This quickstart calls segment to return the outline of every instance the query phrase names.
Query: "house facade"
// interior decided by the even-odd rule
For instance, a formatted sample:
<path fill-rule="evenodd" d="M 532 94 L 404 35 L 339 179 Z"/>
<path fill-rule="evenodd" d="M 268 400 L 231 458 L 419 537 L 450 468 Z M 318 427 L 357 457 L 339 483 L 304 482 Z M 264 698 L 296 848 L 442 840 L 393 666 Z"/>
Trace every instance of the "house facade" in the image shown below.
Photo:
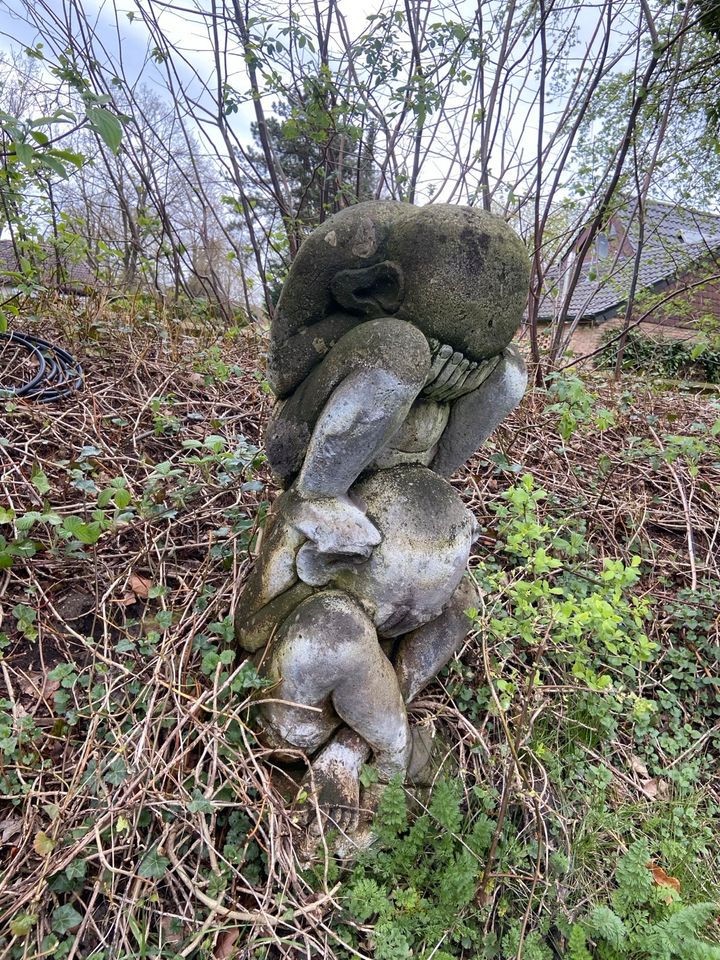
<path fill-rule="evenodd" d="M 705 213 L 654 200 L 647 200 L 645 207 L 645 225 L 639 263 L 634 312 L 636 319 L 650 310 L 644 324 L 691 332 L 715 321 L 720 326 L 720 215 Z M 595 327 L 624 315 L 636 263 L 640 234 L 635 201 L 629 200 L 613 212 L 585 257 L 580 278 L 569 304 L 567 319 Z M 540 305 L 539 321 L 549 323 L 558 316 L 560 307 L 567 299 L 567 285 L 586 236 L 582 232 L 563 259 L 559 269 L 548 276 L 547 291 Z"/>
<path fill-rule="evenodd" d="M 63 257 L 51 246 L 42 246 L 35 251 L 32 266 L 36 271 L 31 278 L 46 287 L 64 293 L 79 295 L 86 295 L 98 287 L 98 277 L 86 261 L 75 262 Z M 22 254 L 13 240 L 4 238 L 0 243 L 0 295 L 8 296 L 26 286 L 28 278 L 21 262 Z"/>

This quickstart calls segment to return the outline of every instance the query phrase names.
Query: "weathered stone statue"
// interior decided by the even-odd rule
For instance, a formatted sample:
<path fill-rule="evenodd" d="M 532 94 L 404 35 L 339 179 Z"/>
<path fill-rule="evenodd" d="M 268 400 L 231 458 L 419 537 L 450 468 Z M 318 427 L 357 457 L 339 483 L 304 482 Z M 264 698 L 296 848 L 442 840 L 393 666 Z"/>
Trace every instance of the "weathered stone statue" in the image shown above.
<path fill-rule="evenodd" d="M 445 479 L 464 463 L 519 401 L 526 385 L 524 363 L 510 341 L 521 319 L 527 290 L 528 258 L 520 239 L 499 219 L 476 209 L 443 205 L 418 207 L 382 200 L 350 207 L 319 226 L 302 246 L 281 294 L 271 332 L 269 380 L 280 401 L 265 435 L 268 460 L 284 490 L 267 520 L 259 556 L 237 608 L 236 631 L 240 647 L 255 654 L 261 673 L 277 683 L 259 712 L 259 739 L 276 750 L 300 749 L 310 755 L 319 801 L 333 823 L 346 830 L 357 823 L 360 767 L 371 757 L 382 781 L 399 774 L 412 782 L 420 777 L 429 757 L 428 741 L 409 725 L 406 706 L 452 657 L 468 631 L 464 610 L 477 604 L 473 584 L 464 574 L 475 532 L 475 520 Z"/>

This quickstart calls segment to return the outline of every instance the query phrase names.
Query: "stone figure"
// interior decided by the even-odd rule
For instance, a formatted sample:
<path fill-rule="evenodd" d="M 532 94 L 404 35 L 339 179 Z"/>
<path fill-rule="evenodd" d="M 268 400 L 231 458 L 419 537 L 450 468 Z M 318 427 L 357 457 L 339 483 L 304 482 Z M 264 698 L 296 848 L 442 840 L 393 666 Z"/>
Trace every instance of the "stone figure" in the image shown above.
<path fill-rule="evenodd" d="M 272 322 L 268 377 L 279 400 L 266 433 L 266 454 L 283 491 L 268 517 L 257 561 L 237 607 L 236 634 L 241 648 L 254 654 L 261 673 L 276 684 L 258 712 L 258 738 L 276 751 L 303 750 L 312 758 L 312 780 L 331 821 L 345 830 L 357 824 L 360 767 L 371 757 L 382 782 L 399 774 L 411 783 L 421 779 L 431 751 L 427 737 L 409 725 L 406 707 L 457 651 L 469 628 L 464 611 L 477 603 L 472 581 L 464 576 L 475 532 L 474 519 L 446 478 L 465 462 L 518 403 L 527 384 L 523 360 L 510 341 L 522 317 L 528 283 L 528 257 L 520 240 L 502 220 L 474 208 L 444 205 L 417 207 L 390 200 L 355 205 L 331 217 L 308 237 L 293 264 Z"/>

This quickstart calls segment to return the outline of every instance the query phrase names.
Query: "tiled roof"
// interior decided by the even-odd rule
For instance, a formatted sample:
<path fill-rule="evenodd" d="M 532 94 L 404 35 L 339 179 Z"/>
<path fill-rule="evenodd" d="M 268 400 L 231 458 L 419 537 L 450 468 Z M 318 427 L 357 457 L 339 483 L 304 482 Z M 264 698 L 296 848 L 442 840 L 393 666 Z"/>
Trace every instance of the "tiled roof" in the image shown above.
<path fill-rule="evenodd" d="M 62 262 L 62 281 L 61 286 L 65 288 L 80 288 L 97 286 L 98 278 L 87 262 Z M 18 282 L 17 274 L 21 272 L 12 240 L 0 240 L 0 286 L 15 286 Z M 56 270 L 57 264 L 55 252 L 51 248 L 43 249 L 45 259 L 42 265 L 43 282 L 50 286 L 57 286 L 57 279 Z"/>
<path fill-rule="evenodd" d="M 701 261 L 720 256 L 720 215 L 699 212 L 648 199 L 645 211 L 645 235 L 638 276 L 637 295 L 650 288 L 660 289 Z M 586 256 L 581 277 L 571 300 L 568 318 L 573 320 L 578 314 L 584 319 L 608 317 L 619 311 L 627 299 L 634 269 L 635 253 L 638 237 L 638 225 L 633 201 L 612 218 L 616 236 L 604 235 L 607 242 L 596 240 Z M 539 315 L 542 320 L 556 317 L 564 275 L 572 266 L 566 257 L 562 269 L 548 273 L 549 289 L 541 303 Z M 617 256 L 617 248 L 613 249 L 613 241 L 619 244 L 627 226 L 628 216 L 634 216 L 628 235 L 629 247 Z"/>

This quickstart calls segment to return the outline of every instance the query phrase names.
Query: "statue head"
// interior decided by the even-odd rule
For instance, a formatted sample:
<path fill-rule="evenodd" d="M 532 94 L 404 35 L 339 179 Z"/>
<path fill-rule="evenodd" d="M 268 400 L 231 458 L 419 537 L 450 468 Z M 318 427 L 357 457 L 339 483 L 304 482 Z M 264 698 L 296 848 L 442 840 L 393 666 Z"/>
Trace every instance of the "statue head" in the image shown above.
<path fill-rule="evenodd" d="M 393 315 L 414 325 L 428 337 L 450 346 L 477 362 L 498 354 L 507 346 L 520 324 L 527 295 L 528 255 L 520 239 L 502 219 L 477 208 L 437 204 L 419 207 L 394 201 L 372 201 L 347 208 L 327 220 L 307 238 L 296 257 L 282 291 L 272 325 L 269 376 L 275 391 L 282 397 L 294 390 L 332 345 L 349 327 L 367 320 Z"/>

